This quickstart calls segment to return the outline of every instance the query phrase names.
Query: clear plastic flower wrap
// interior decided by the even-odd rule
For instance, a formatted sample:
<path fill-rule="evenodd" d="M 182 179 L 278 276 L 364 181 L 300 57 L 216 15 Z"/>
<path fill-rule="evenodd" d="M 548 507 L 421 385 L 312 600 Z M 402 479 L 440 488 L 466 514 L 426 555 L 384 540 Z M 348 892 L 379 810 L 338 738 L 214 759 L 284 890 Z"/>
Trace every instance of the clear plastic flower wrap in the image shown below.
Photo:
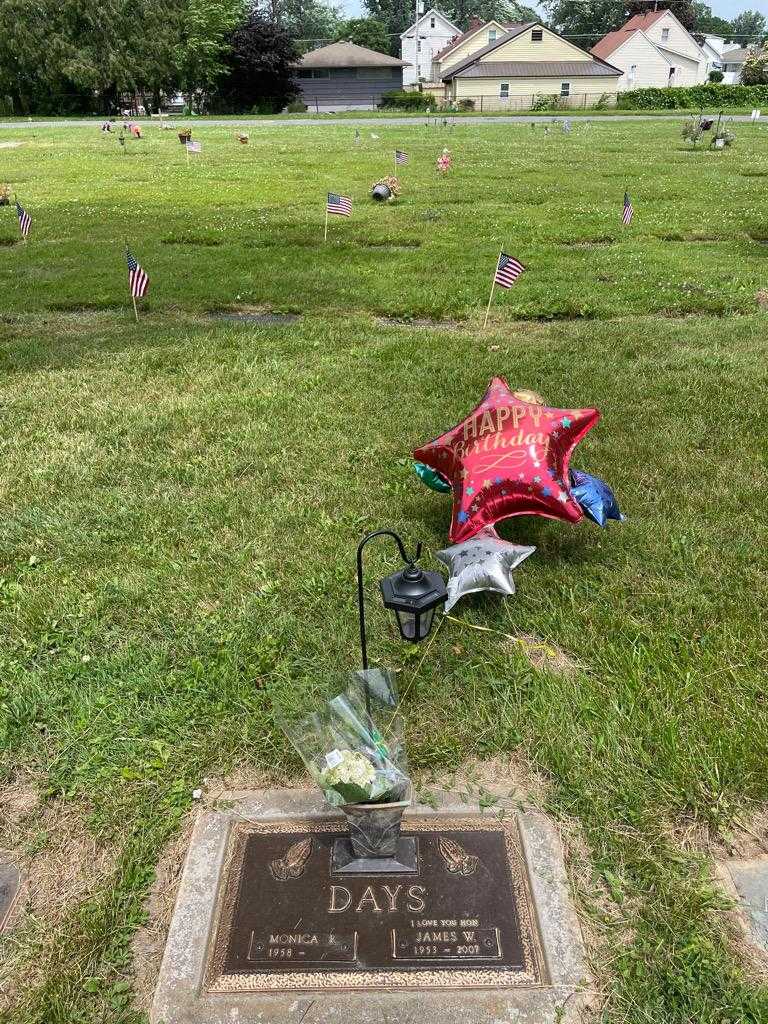
<path fill-rule="evenodd" d="M 398 710 L 398 696 L 391 673 L 375 669 L 353 674 L 345 690 L 332 699 L 321 709 L 299 719 L 278 718 L 280 725 L 301 756 L 309 772 L 331 805 L 398 802 L 406 798 L 410 787 L 403 738 L 402 720 Z"/>

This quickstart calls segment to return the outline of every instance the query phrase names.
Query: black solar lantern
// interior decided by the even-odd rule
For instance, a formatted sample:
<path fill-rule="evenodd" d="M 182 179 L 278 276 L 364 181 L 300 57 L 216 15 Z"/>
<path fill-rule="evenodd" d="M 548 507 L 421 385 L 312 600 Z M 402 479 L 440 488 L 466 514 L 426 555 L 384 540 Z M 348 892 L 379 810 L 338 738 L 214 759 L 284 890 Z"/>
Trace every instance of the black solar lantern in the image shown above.
<path fill-rule="evenodd" d="M 405 641 L 418 643 L 425 639 L 432 629 L 435 609 L 446 600 L 446 590 L 443 578 L 439 573 L 422 570 L 412 561 L 402 570 L 380 581 L 380 587 L 384 605 L 388 609 L 394 611 L 400 632 Z"/>
<path fill-rule="evenodd" d="M 366 544 L 375 537 L 386 535 L 394 539 L 399 549 L 405 568 L 381 580 L 379 585 L 385 607 L 394 612 L 400 634 L 405 641 L 415 643 L 423 642 L 432 630 L 435 609 L 446 601 L 447 593 L 443 578 L 440 573 L 422 569 L 416 564 L 421 554 L 421 543 L 418 544 L 413 558 L 409 557 L 399 536 L 390 530 L 381 530 L 368 534 L 359 544 L 357 554 L 358 597 L 362 661 L 363 669 L 368 670 L 367 645 L 365 622 L 363 580 L 363 550 Z"/>

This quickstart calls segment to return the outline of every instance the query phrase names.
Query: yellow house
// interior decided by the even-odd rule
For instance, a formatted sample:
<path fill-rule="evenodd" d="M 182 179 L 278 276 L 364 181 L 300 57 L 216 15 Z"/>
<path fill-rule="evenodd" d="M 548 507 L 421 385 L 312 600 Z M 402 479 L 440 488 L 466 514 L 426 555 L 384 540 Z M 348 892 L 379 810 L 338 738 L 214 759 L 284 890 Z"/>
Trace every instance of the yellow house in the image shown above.
<path fill-rule="evenodd" d="M 565 107 L 591 106 L 597 103 L 614 104 L 622 71 L 566 40 L 539 23 L 533 22 L 515 26 L 496 39 L 457 62 L 452 61 L 440 74 L 445 87 L 445 98 L 458 102 L 472 100 L 476 109 L 530 109 L 539 96 L 554 97 L 559 105 Z"/>
<path fill-rule="evenodd" d="M 432 62 L 432 81 L 439 83 L 444 73 L 451 67 L 463 62 L 469 57 L 499 39 L 511 30 L 520 27 L 520 23 L 503 23 L 496 20 L 485 22 L 476 17 L 471 17 L 468 29 L 455 37 L 441 50 L 434 55 Z"/>

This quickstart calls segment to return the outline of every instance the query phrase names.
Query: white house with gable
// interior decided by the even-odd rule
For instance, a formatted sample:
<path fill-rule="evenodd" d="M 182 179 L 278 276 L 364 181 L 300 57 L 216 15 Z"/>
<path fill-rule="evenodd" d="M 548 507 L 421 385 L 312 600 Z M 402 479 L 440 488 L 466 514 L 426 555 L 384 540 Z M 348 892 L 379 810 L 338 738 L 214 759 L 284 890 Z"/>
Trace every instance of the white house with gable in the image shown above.
<path fill-rule="evenodd" d="M 418 18 L 401 36 L 401 58 L 409 65 L 403 71 L 403 87 L 414 87 L 431 79 L 433 57 L 447 46 L 449 42 L 460 34 L 460 29 L 438 10 L 432 8 Z"/>
<path fill-rule="evenodd" d="M 671 11 L 665 9 L 635 15 L 621 28 L 603 37 L 591 50 L 594 55 L 623 71 L 618 90 L 650 87 L 689 86 L 705 82 L 714 63 L 713 57 L 704 51 Z"/>

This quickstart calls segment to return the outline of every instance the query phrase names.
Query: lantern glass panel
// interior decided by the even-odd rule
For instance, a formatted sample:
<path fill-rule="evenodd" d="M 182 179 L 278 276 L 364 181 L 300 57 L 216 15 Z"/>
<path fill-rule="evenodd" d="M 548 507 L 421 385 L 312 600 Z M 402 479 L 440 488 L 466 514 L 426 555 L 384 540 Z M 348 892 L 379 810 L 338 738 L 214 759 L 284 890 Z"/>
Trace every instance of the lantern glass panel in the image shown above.
<path fill-rule="evenodd" d="M 409 641 L 415 641 L 416 637 L 416 631 L 418 616 L 412 612 L 397 610 L 396 613 L 400 630 L 403 638 Z"/>
<path fill-rule="evenodd" d="M 431 608 L 425 612 L 420 616 L 417 624 L 419 640 L 424 640 L 431 631 L 434 616 L 435 608 Z"/>

